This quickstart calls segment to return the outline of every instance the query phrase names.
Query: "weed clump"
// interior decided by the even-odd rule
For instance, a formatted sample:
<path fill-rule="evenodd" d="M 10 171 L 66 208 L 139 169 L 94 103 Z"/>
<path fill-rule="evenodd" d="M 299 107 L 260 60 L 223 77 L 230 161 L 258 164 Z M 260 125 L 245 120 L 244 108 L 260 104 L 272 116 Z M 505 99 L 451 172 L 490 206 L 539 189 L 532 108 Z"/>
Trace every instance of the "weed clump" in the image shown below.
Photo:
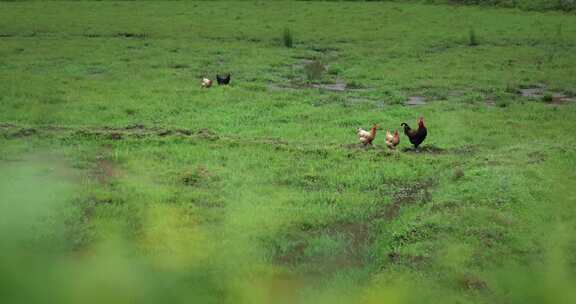
<path fill-rule="evenodd" d="M 288 48 L 292 48 L 293 46 L 293 36 L 291 31 L 289 28 L 285 28 L 283 33 L 283 37 L 282 38 L 284 46 Z"/>
<path fill-rule="evenodd" d="M 321 80 L 323 74 L 325 70 L 325 67 L 323 63 L 319 60 L 314 60 L 307 64 L 306 64 L 304 68 L 306 79 L 309 82 L 313 82 Z"/>

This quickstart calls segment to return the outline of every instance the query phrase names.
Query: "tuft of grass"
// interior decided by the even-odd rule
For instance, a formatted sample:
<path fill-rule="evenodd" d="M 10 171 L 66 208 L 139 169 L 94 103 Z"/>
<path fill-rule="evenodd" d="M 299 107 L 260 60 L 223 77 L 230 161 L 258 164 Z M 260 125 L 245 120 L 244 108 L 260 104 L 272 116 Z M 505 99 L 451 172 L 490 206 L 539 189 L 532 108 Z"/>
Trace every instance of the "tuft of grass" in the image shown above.
<path fill-rule="evenodd" d="M 509 106 L 510 104 L 509 100 L 505 99 L 500 99 L 496 102 L 496 106 L 500 107 L 501 108 L 505 108 Z"/>
<path fill-rule="evenodd" d="M 479 44 L 479 42 L 474 28 L 471 28 L 468 33 L 468 45 L 471 46 L 478 46 Z"/>
<path fill-rule="evenodd" d="M 292 48 L 293 47 L 293 43 L 294 41 L 292 31 L 288 28 L 286 27 L 283 32 L 282 39 L 284 46 L 288 48 Z"/>
<path fill-rule="evenodd" d="M 465 174 L 463 169 L 462 168 L 459 168 L 455 169 L 453 177 L 454 180 L 459 180 L 463 178 L 464 178 Z"/>
<path fill-rule="evenodd" d="M 326 69 L 324 65 L 321 61 L 317 59 L 318 60 L 314 60 L 311 62 L 306 64 L 304 68 L 306 79 L 309 82 L 316 82 L 321 80 L 322 76 Z"/>
<path fill-rule="evenodd" d="M 542 97 L 542 101 L 547 103 L 551 103 L 553 100 L 553 95 L 550 93 L 545 93 Z"/>

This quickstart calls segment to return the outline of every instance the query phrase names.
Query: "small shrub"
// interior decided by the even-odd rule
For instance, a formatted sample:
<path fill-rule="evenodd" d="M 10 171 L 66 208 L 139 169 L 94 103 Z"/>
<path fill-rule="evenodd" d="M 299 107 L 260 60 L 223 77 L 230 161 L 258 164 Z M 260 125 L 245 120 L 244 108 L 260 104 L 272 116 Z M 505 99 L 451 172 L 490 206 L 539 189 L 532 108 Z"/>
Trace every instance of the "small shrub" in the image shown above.
<path fill-rule="evenodd" d="M 318 60 L 315 60 L 305 65 L 304 69 L 305 71 L 307 81 L 310 82 L 318 81 L 322 78 L 322 74 L 323 74 L 325 70 L 325 66 Z"/>
<path fill-rule="evenodd" d="M 468 36 L 469 40 L 468 42 L 469 46 L 478 46 L 479 44 L 474 28 L 470 28 Z"/>
<path fill-rule="evenodd" d="M 292 48 L 293 46 L 293 36 L 291 31 L 289 28 L 285 28 L 283 34 L 283 42 L 285 47 Z"/>

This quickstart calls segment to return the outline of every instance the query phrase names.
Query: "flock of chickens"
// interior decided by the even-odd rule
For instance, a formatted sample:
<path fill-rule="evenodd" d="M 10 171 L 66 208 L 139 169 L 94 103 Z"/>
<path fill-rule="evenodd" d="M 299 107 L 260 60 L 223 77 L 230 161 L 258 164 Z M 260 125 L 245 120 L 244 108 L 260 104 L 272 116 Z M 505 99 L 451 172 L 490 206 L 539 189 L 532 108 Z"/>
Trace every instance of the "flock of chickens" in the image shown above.
<path fill-rule="evenodd" d="M 427 130 L 424 123 L 424 118 L 420 117 L 418 120 L 418 129 L 413 129 L 406 123 L 402 123 L 401 126 L 404 130 L 405 135 L 407 136 L 409 140 L 414 146 L 417 149 L 420 144 L 424 141 L 427 135 Z M 376 136 L 376 132 L 379 126 L 376 124 L 368 131 L 361 128 L 357 129 L 357 134 L 361 143 L 365 146 L 367 145 L 371 145 L 374 140 Z M 393 134 L 387 130 L 385 140 L 386 144 L 390 149 L 394 150 L 399 143 L 400 139 L 398 130 L 395 130 Z"/>
<path fill-rule="evenodd" d="M 416 149 L 425 139 L 427 135 L 427 130 L 424 124 L 424 118 L 420 117 L 418 120 L 418 129 L 413 129 L 405 122 L 401 124 L 405 134 Z M 358 127 L 357 133 L 359 140 L 364 146 L 371 145 L 375 138 L 379 126 L 376 124 L 368 131 Z M 393 134 L 387 130 L 386 133 L 385 141 L 388 148 L 394 150 L 400 141 L 399 133 L 396 129 Z M 222 76 L 217 73 L 216 78 L 218 85 L 229 85 L 232 76 L 229 73 Z M 201 86 L 204 88 L 208 88 L 212 86 L 213 82 L 211 79 L 204 77 L 201 82 Z"/>
<path fill-rule="evenodd" d="M 218 73 L 216 76 L 216 78 L 218 85 L 227 85 L 229 84 L 231 79 L 231 75 L 229 73 L 221 77 Z M 201 82 L 201 86 L 204 88 L 208 88 L 212 86 L 213 82 L 211 79 L 204 77 Z"/>

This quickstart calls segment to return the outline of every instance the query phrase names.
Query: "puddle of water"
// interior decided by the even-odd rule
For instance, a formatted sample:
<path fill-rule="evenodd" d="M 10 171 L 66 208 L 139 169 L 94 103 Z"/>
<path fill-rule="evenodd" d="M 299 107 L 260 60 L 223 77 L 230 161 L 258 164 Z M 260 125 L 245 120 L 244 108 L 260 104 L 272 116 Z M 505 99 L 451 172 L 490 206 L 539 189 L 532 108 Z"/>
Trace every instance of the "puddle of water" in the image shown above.
<path fill-rule="evenodd" d="M 576 102 L 576 98 L 574 97 L 570 97 L 564 94 L 560 93 L 555 93 L 552 95 L 552 99 L 550 103 L 550 104 L 554 105 L 565 104 L 569 103 Z"/>

